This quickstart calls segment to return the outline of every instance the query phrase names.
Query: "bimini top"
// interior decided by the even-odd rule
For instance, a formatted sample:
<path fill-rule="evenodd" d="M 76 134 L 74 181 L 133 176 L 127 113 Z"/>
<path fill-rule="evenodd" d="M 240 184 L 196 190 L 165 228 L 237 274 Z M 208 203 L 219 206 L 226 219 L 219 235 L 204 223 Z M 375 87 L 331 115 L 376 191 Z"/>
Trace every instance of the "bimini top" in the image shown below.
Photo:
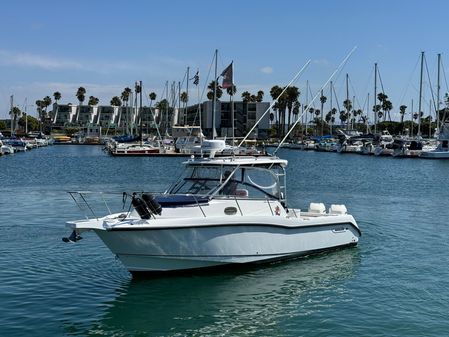
<path fill-rule="evenodd" d="M 283 167 L 287 167 L 288 161 L 284 159 L 281 159 L 275 156 L 232 156 L 228 157 L 202 158 L 193 158 L 188 161 L 182 163 L 189 166 L 201 165 L 234 166 L 263 166 L 261 167 L 274 166 L 279 165 Z"/>

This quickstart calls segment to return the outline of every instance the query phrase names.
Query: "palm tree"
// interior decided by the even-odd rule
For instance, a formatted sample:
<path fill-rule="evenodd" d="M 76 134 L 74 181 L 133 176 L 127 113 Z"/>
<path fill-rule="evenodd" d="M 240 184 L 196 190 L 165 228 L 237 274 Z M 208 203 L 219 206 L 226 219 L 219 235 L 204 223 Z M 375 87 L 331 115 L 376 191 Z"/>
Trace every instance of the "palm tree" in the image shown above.
<path fill-rule="evenodd" d="M 47 111 L 48 106 L 50 106 L 52 102 L 51 98 L 49 96 L 45 96 L 42 101 L 43 101 L 44 106 L 45 110 L 46 113 Z"/>
<path fill-rule="evenodd" d="M 42 133 L 42 125 L 44 117 L 43 112 L 43 110 L 44 104 L 42 100 L 37 100 L 36 99 L 35 104 L 37 108 L 37 112 L 39 117 L 39 128 Z"/>
<path fill-rule="evenodd" d="M 46 119 L 48 116 L 47 112 L 48 106 L 50 106 L 52 103 L 52 101 L 50 97 L 49 96 L 45 96 L 42 101 L 42 106 L 44 110 L 45 116 Z"/>
<path fill-rule="evenodd" d="M 56 105 L 56 109 L 53 122 L 56 122 L 57 116 L 59 111 L 59 107 L 58 102 L 61 98 L 61 93 L 57 91 L 53 93 L 53 96 L 55 100 Z"/>
<path fill-rule="evenodd" d="M 110 104 L 111 105 L 117 107 L 122 105 L 122 103 L 119 97 L 117 96 L 115 96 L 111 99 Z"/>
<path fill-rule="evenodd" d="M 264 93 L 262 90 L 260 90 L 257 92 L 256 101 L 257 102 L 261 102 L 263 101 Z"/>
<path fill-rule="evenodd" d="M 211 81 L 207 88 L 208 89 L 209 89 L 212 94 L 212 98 L 214 94 L 214 90 L 216 87 L 216 99 L 218 100 L 222 97 L 223 93 L 222 87 L 217 83 L 216 85 L 215 81 Z M 209 92 L 207 96 L 209 97 Z"/>
<path fill-rule="evenodd" d="M 18 107 L 14 106 L 10 112 L 10 115 L 13 117 L 12 126 L 11 128 L 13 132 L 15 132 L 17 127 L 17 123 L 19 118 L 21 114 L 21 110 Z"/>
<path fill-rule="evenodd" d="M 352 104 L 351 100 L 347 99 L 343 102 L 343 105 L 346 111 L 345 117 L 346 117 L 345 121 L 347 122 L 347 128 L 349 128 L 349 123 L 351 116 Z"/>
<path fill-rule="evenodd" d="M 385 112 L 386 110 L 386 115 L 384 117 L 385 120 L 387 113 L 388 115 L 389 120 L 391 123 L 391 119 L 390 112 L 393 108 L 392 102 L 387 99 L 386 99 L 382 106 Z"/>
<path fill-rule="evenodd" d="M 183 112 L 184 110 L 183 118 L 184 116 L 183 121 L 184 126 L 186 123 L 187 111 L 188 96 L 187 92 L 182 92 L 180 96 L 180 100 L 183 104 Z"/>
<path fill-rule="evenodd" d="M 406 105 L 402 105 L 399 107 L 401 118 L 401 124 L 403 124 L 404 117 L 406 112 L 407 107 Z"/>
<path fill-rule="evenodd" d="M 324 105 L 326 103 L 327 99 L 327 97 L 322 94 L 320 97 L 321 107 L 321 119 L 323 122 Z M 321 123 L 321 130 L 320 135 L 323 136 L 323 127 L 324 123 Z"/>
<path fill-rule="evenodd" d="M 278 102 L 273 106 L 273 110 L 276 111 L 277 115 L 276 121 L 277 127 L 277 137 L 280 138 L 281 132 L 281 116 L 282 102 L 280 102 L 280 98 L 279 97 L 283 89 L 277 85 L 276 85 L 271 88 L 270 92 L 270 96 L 271 96 L 273 100 L 278 99 Z"/>
<path fill-rule="evenodd" d="M 76 96 L 79 102 L 78 108 L 77 111 L 76 118 L 75 122 L 78 122 L 80 111 L 81 106 L 85 99 L 86 89 L 83 87 L 79 87 L 77 91 Z"/>
<path fill-rule="evenodd" d="M 152 92 L 149 94 L 150 102 L 150 107 L 152 103 L 157 97 L 156 93 Z"/>
<path fill-rule="evenodd" d="M 250 102 L 251 100 L 251 93 L 247 91 L 244 91 L 241 95 L 243 102 Z"/>
<path fill-rule="evenodd" d="M 58 103 L 58 102 L 61 98 L 61 93 L 57 91 L 53 93 L 53 97 L 54 97 L 56 103 Z"/>
<path fill-rule="evenodd" d="M 120 97 L 122 101 L 125 105 L 127 119 L 126 123 L 127 131 L 128 132 L 129 121 L 128 110 L 128 102 L 130 98 L 130 95 L 132 91 L 129 87 L 126 87 L 121 94 L 121 97 Z M 120 111 L 119 123 L 120 123 L 121 117 L 121 113 Z M 122 111 L 122 109 L 119 110 Z"/>
<path fill-rule="evenodd" d="M 113 96 L 110 102 L 110 105 L 114 107 L 120 107 L 122 105 L 122 101 L 121 100 L 118 96 Z M 106 132 L 106 134 L 108 134 L 111 123 L 115 123 L 115 121 L 114 120 L 110 120 L 108 124 L 108 128 Z M 115 126 L 114 131 L 115 134 L 117 130 L 117 129 Z"/>
<path fill-rule="evenodd" d="M 237 89 L 235 85 L 233 85 L 227 88 L 226 89 L 227 94 L 230 96 L 234 96 L 237 91 Z"/>
<path fill-rule="evenodd" d="M 341 124 L 343 124 L 347 121 L 348 117 L 348 115 L 347 111 L 340 111 L 340 115 L 339 118 L 341 122 Z"/>
<path fill-rule="evenodd" d="M 99 99 L 93 96 L 90 96 L 89 98 L 88 105 L 93 106 L 97 105 L 99 103 Z"/>
<path fill-rule="evenodd" d="M 293 107 L 298 100 L 300 93 L 299 89 L 295 86 L 289 86 L 285 92 L 286 96 L 286 106 L 288 109 L 288 129 L 290 129 L 292 112 L 293 111 Z"/>
<path fill-rule="evenodd" d="M 388 100 L 388 96 L 387 95 L 383 93 L 379 93 L 377 96 L 377 97 L 380 102 L 380 106 L 383 111 L 382 117 L 383 116 L 384 118 L 384 122 L 385 120 L 388 113 L 389 120 L 391 121 L 390 111 L 393 107 L 391 101 Z"/>
<path fill-rule="evenodd" d="M 157 96 L 156 93 L 152 92 L 149 94 L 150 104 L 150 112 L 153 110 L 151 110 L 152 108 L 152 104 L 155 99 L 156 101 Z M 154 122 L 156 122 L 155 117 L 154 115 L 153 118 Z M 147 132 L 148 134 L 148 131 Z"/>

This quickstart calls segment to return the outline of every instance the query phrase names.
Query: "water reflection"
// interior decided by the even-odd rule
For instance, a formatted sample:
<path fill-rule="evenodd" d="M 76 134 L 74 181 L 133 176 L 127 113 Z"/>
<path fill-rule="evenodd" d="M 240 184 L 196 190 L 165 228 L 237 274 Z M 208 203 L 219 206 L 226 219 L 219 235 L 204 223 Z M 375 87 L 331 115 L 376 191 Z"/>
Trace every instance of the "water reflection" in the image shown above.
<path fill-rule="evenodd" d="M 262 330 L 264 335 L 282 335 L 283 325 L 294 316 L 307 316 L 312 312 L 333 306 L 333 295 L 344 293 L 346 289 L 345 282 L 351 278 L 359 263 L 360 256 L 357 247 L 321 255 L 257 268 L 252 270 L 189 276 L 167 277 L 143 280 L 132 280 L 118 291 L 118 296 L 110 305 L 103 317 L 84 333 L 90 336 L 104 335 L 125 336 L 137 335 L 141 336 L 168 335 L 172 336 L 201 335 L 256 335 Z"/>

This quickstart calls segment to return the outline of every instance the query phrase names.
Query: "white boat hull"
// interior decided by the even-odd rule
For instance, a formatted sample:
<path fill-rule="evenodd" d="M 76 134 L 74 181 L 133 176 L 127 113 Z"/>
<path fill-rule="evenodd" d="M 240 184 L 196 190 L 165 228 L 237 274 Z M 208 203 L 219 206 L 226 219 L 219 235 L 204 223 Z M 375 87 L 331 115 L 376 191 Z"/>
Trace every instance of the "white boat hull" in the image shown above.
<path fill-rule="evenodd" d="M 356 245 L 361 234 L 351 216 L 330 216 L 328 220 L 314 223 L 304 224 L 304 220 L 273 217 L 267 221 L 266 217 L 255 217 L 251 221 L 259 224 L 239 224 L 238 220 L 220 219 L 215 219 L 214 224 L 206 224 L 197 219 L 198 226 L 186 223 L 178 227 L 173 221 L 171 226 L 158 226 L 155 220 L 154 225 L 141 228 L 137 225 L 132 226 L 116 227 L 108 230 L 96 229 L 95 231 L 108 247 L 121 261 L 130 272 L 163 272 L 215 267 L 232 264 L 261 263 L 276 260 L 285 259 L 344 246 Z M 332 222 L 332 218 L 339 221 Z"/>

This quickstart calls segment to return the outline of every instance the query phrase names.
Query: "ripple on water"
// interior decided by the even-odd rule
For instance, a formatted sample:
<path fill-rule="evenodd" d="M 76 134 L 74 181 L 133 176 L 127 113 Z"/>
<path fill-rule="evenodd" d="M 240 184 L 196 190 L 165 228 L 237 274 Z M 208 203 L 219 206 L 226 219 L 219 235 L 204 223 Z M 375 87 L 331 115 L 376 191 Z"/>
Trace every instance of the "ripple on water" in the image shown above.
<path fill-rule="evenodd" d="M 103 154 L 100 147 L 63 146 L 46 148 L 2 159 L 0 174 L 0 206 L 9 210 L 0 214 L 0 336 L 68 335 L 161 336 L 349 336 L 445 336 L 449 328 L 446 316 L 449 300 L 449 257 L 447 253 L 449 208 L 443 203 L 449 199 L 449 190 L 444 188 L 449 162 L 412 160 L 317 153 L 279 151 L 280 155 L 289 160 L 288 172 L 289 202 L 293 207 L 307 208 L 309 202 L 344 203 L 358 221 L 363 233 L 358 247 L 253 269 L 207 275 L 166 277 L 144 280 L 132 280 L 129 274 L 95 235 L 87 233 L 78 244 L 64 244 L 60 239 L 69 233 L 63 223 L 82 216 L 64 191 L 71 190 L 162 190 L 179 172 L 179 164 L 184 158 L 112 158 Z"/>

